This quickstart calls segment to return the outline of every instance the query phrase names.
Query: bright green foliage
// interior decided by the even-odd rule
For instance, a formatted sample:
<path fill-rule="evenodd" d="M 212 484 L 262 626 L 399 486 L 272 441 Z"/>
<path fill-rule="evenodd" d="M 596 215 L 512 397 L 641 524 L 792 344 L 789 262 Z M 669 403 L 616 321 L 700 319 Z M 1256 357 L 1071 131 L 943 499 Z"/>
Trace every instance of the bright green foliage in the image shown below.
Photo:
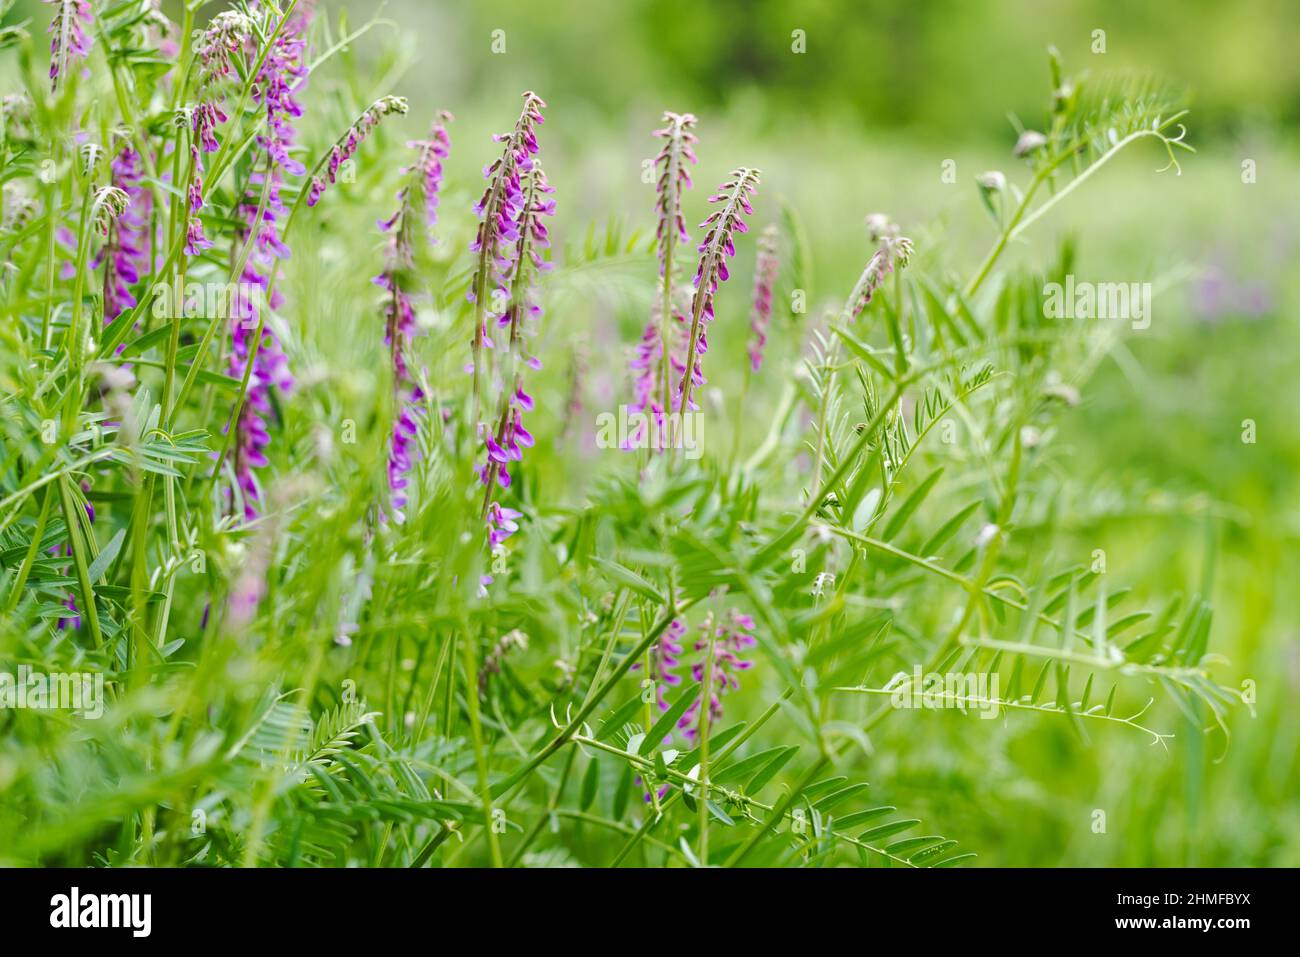
<path fill-rule="evenodd" d="M 966 211 L 995 219 L 991 250 L 967 278 L 909 223 L 889 224 L 865 252 L 862 278 L 814 267 L 810 224 L 767 176 L 755 199 L 755 225 L 779 225 L 781 268 L 767 361 L 745 387 L 703 393 L 704 456 L 592 448 L 595 415 L 630 399 L 623 355 L 657 288 L 651 219 L 588 225 L 570 218 L 579 198 L 560 193 L 555 271 L 544 276 L 533 448 L 508 492 L 522 527 L 494 554 L 484 541 L 479 444 L 468 416 L 472 205 L 496 144 L 456 132 L 435 246 L 416 263 L 422 335 L 414 341 L 425 413 L 405 521 L 384 520 L 394 399 L 383 321 L 370 278 L 383 267 L 376 217 L 385 216 L 423 119 L 387 119 L 362 146 L 366 160 L 315 207 L 299 204 L 302 177 L 287 179 L 283 304 L 269 315 L 299 380 L 294 392 L 275 397 L 260 516 L 248 521 L 228 496 L 227 422 L 250 383 L 228 373 L 229 317 L 157 318 L 147 299 L 106 326 L 97 221 L 103 214 L 107 142 L 148 145 L 159 271 L 214 283 L 234 278 L 247 251 L 229 227 L 258 156 L 266 117 L 245 98 L 250 76 L 234 77 L 220 153 L 208 158 L 206 225 L 219 246 L 200 257 L 181 252 L 185 201 L 176 183 L 189 147 L 186 111 L 198 99 L 187 10 L 179 59 L 160 57 L 139 3 L 100 3 L 90 70 L 49 93 L 42 35 L 12 38 L 30 96 L 7 113 L 0 167 L 5 190 L 0 345 L 0 668 L 103 675 L 104 716 L 16 708 L 0 710 L 0 864 L 271 866 L 965 866 L 997 853 L 905 800 L 929 789 L 979 801 L 961 789 L 1033 722 L 1065 729 L 1052 748 L 1098 751 L 1148 742 L 1151 762 L 1189 735 L 1216 758 L 1249 712 L 1216 653 L 1209 576 L 1168 598 L 1123 581 L 1068 533 L 1070 453 L 1057 439 L 1089 379 L 1129 332 L 1127 320 L 1049 318 L 1041 290 L 1075 272 L 1074 244 L 1035 255 L 1040 271 L 1005 269 L 1004 251 L 1049 212 L 1063 216 L 1119 153 L 1159 148 L 1182 161 L 1185 116 L 1174 97 L 1145 80 L 1068 79 L 1056 59 L 1041 144 L 1026 153 L 1024 175 L 981 182 Z M 301 158 L 310 169 L 369 100 L 350 49 L 371 31 L 321 16 L 313 25 Z M 675 619 L 685 624 L 683 662 L 719 667 L 712 629 L 733 607 L 753 617 L 758 647 L 717 717 L 702 719 L 689 666 L 657 707 L 651 660 Z M 707 365 L 717 385 L 737 380 L 750 298 L 739 277 L 719 289 Z M 954 779 L 899 786 L 896 757 L 942 726 L 966 742 L 950 750 Z M 968 690 L 938 694 L 943 713 L 899 707 L 914 669 L 969 677 Z M 254 4 L 253 46 L 261 53 L 289 5 Z M 738 235 L 737 273 L 749 274 L 754 237 Z M 806 311 L 787 307 L 794 292 L 815 293 Z M 252 576 L 254 612 L 235 612 Z M 505 130 L 513 103 L 482 123 Z M 81 626 L 60 627 L 73 600 Z M 127 366 L 137 383 L 112 385 Z"/>

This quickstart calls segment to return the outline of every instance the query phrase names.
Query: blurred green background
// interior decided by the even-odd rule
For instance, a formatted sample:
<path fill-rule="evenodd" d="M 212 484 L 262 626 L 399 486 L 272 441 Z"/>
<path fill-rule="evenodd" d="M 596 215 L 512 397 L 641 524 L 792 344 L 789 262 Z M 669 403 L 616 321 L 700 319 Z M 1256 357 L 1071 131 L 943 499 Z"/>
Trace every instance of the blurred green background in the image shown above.
<path fill-rule="evenodd" d="M 1212 648 L 1227 658 L 1224 683 L 1257 682 L 1257 717 L 1237 708 L 1230 747 L 1165 714 L 1178 734 L 1168 754 L 1132 734 L 1102 732 L 1083 745 L 1061 721 L 977 722 L 920 712 L 880 727 L 868 773 L 881 796 L 959 837 L 987 865 L 1300 865 L 1300 588 L 1300 423 L 1300 335 L 1294 323 L 1300 286 L 1292 266 L 1300 249 L 1300 160 L 1294 133 L 1300 114 L 1300 15 L 1287 0 L 1246 3 L 1012 2 L 506 2 L 390 2 L 380 14 L 400 23 L 401 58 L 366 61 L 376 95 L 393 90 L 411 98 L 414 118 L 444 107 L 457 113 L 452 167 L 464 171 L 491 158 L 486 134 L 510 121 L 520 90 L 534 89 L 550 102 L 543 142 L 562 210 L 555 231 L 569 241 L 612 217 L 642 229 L 651 226 L 651 188 L 641 181 L 642 164 L 657 148 L 649 134 L 664 108 L 699 116 L 700 160 L 689 210 L 698 222 L 707 190 L 737 164 L 764 170 L 757 224 L 777 220 L 776 198 L 798 211 L 815 255 L 810 309 L 846 296 L 868 252 L 862 217 L 881 209 L 916 239 L 922 266 L 969 277 L 994 235 L 972 181 L 987 168 L 1026 181 L 1010 151 L 1016 138 L 1009 114 L 1031 129 L 1042 124 L 1050 91 L 1046 47 L 1055 43 L 1072 73 L 1151 72 L 1187 91 L 1189 139 L 1198 149 L 1176 177 L 1157 148 L 1140 145 L 1107 167 L 1012 250 L 1003 265 L 1045 266 L 1066 234 L 1078 243 L 1080 277 L 1155 283 L 1154 322 L 1101 365 L 1059 438 L 1077 496 L 1069 505 L 1069 529 L 1080 556 L 1104 547 L 1113 577 L 1152 597 L 1210 587 L 1216 612 Z M 575 335 L 555 325 L 594 323 L 590 361 L 597 393 L 626 395 L 625 354 L 643 320 L 635 308 L 551 310 L 549 337 Z M 1092 810 L 1107 810 L 1107 833 L 1093 833 Z M 1244 419 L 1256 422 L 1257 443 L 1241 442 Z M 955 160 L 956 183 L 942 180 L 943 161 Z M 718 374 L 722 358 L 710 360 L 714 384 L 737 381 Z M 1242 182 L 1246 160 L 1254 161 L 1255 183 Z M 801 30 L 806 52 L 792 51 Z"/>

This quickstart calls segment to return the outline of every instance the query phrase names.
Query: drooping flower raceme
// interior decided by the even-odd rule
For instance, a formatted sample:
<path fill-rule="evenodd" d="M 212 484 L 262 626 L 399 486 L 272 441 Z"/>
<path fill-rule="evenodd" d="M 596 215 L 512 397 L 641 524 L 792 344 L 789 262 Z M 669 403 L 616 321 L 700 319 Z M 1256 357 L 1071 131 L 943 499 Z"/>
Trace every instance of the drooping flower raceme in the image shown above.
<path fill-rule="evenodd" d="M 699 371 L 700 358 L 708 351 L 707 328 L 714 316 L 714 298 L 719 284 L 730 278 L 726 260 L 735 256 L 734 234 L 748 232 L 748 227 L 743 217 L 753 213 L 750 199 L 759 182 L 759 171 L 747 168 L 740 168 L 732 172 L 732 178 L 721 186 L 708 202 L 721 205 L 700 225 L 707 230 L 704 240 L 699 246 L 700 258 L 695 277 L 691 320 L 685 369 L 678 388 L 682 412 L 697 410 L 691 396 L 693 389 L 704 381 Z"/>
<path fill-rule="evenodd" d="M 424 413 L 424 394 L 410 374 L 406 353 L 415 332 L 414 310 L 409 292 L 407 274 L 413 265 L 417 243 L 428 239 L 429 230 L 435 222 L 444 161 L 449 154 L 450 142 L 446 126 L 452 115 L 441 113 L 428 139 L 410 142 L 408 146 L 417 150 L 417 160 L 402 171 L 410 178 L 398 193 L 399 206 L 391 218 L 379 223 L 380 230 L 390 235 L 386 267 L 373 281 L 384 291 L 385 344 L 389 347 L 397 412 L 391 443 L 387 471 L 393 507 L 400 522 L 407 502 L 407 474 L 412 467 L 419 419 Z"/>
<path fill-rule="evenodd" d="M 777 252 L 777 228 L 773 225 L 768 225 L 760 236 L 755 271 L 753 301 L 751 315 L 751 329 L 753 336 L 749 352 L 752 372 L 758 372 L 761 366 L 773 304 L 773 292 L 779 268 Z"/>
<path fill-rule="evenodd" d="M 756 638 L 750 633 L 754 627 L 753 617 L 733 608 L 715 625 L 711 620 L 700 628 L 705 634 L 694 643 L 693 648 L 700 656 L 691 669 L 692 678 L 701 685 L 700 694 L 677 723 L 687 741 L 693 742 L 697 739 L 700 705 L 707 695 L 709 703 L 709 721 L 717 721 L 723 713 L 721 695 L 740 688 L 738 672 L 750 669 L 754 663 L 740 656 L 756 645 Z M 706 688 L 710 641 L 713 646 L 712 687 Z"/>
<path fill-rule="evenodd" d="M 186 190 L 189 215 L 186 232 L 185 253 L 189 256 L 197 256 L 214 245 L 205 235 L 199 213 L 205 205 L 203 183 L 204 166 L 202 156 L 216 152 L 220 147 L 216 134 L 217 127 L 229 119 L 222 108 L 224 81 L 235 73 L 234 58 L 241 56 L 253 33 L 253 23 L 245 14 L 235 11 L 223 11 L 215 16 L 195 47 L 199 79 L 198 87 L 205 97 L 188 113 L 191 132 L 190 167 Z"/>
<path fill-rule="evenodd" d="M 516 276 L 520 251 L 528 239 L 529 230 L 524 227 L 526 199 L 523 179 L 540 170 L 532 159 L 539 151 L 535 128 L 545 122 L 541 111 L 547 104 L 530 91 L 524 93 L 524 105 L 513 131 L 495 135 L 494 139 L 505 144 L 501 156 L 482 170 L 488 185 L 473 210 L 481 221 L 469 250 L 477 255 L 477 263 L 466 297 L 476 306 L 471 368 L 476 402 L 482 375 L 482 350 L 494 348 L 487 323 L 495 318 L 499 325 L 512 325 L 512 338 L 519 329 L 511 297 L 512 283 Z M 540 229 L 538 246 L 534 247 L 534 258 L 541 263 L 537 250 L 549 244 L 545 228 L 534 215 L 534 220 Z M 551 192 L 543 176 L 540 183 L 546 192 Z M 553 202 L 547 214 L 553 213 Z"/>
<path fill-rule="evenodd" d="M 385 117 L 394 114 L 406 114 L 409 109 L 407 100 L 403 96 L 383 96 L 368 107 L 337 141 L 323 163 L 324 172 L 318 167 L 314 172 L 305 203 L 311 208 L 317 204 L 329 185 L 335 184 L 345 163 L 351 160 L 361 145 Z"/>
<path fill-rule="evenodd" d="M 680 619 L 674 619 L 651 650 L 648 671 L 648 679 L 654 686 L 657 706 L 661 712 L 669 710 L 671 706 L 667 698 L 667 688 L 682 684 L 682 677 L 676 672 L 683 649 L 681 643 L 687 631 L 686 623 Z M 669 784 L 662 784 L 654 794 L 659 799 L 663 799 L 670 790 Z M 637 787 L 645 787 L 645 781 L 638 775 L 634 779 Z M 671 733 L 664 738 L 662 745 L 667 746 L 671 740 Z M 652 801 L 652 795 L 648 791 L 643 796 L 646 802 Z M 632 664 L 632 670 L 641 670 L 642 662 Z"/>
<path fill-rule="evenodd" d="M 93 42 L 90 35 L 94 24 L 91 0 L 45 0 L 47 4 L 52 4 L 56 9 L 48 31 L 51 36 L 51 60 L 49 71 L 52 89 L 57 89 L 61 77 L 65 76 L 71 64 L 78 60 L 83 60 L 89 55 Z"/>
<path fill-rule="evenodd" d="M 251 89 L 251 99 L 262 108 L 265 114 L 266 132 L 259 134 L 257 142 L 267 153 L 275 169 L 294 176 L 302 176 L 306 171 L 302 163 L 290 154 L 296 135 L 292 123 L 304 113 L 295 96 L 308 75 L 308 66 L 304 56 L 306 45 L 305 33 L 310 17 L 310 7 L 304 7 L 302 12 L 296 13 L 277 36 Z"/>
<path fill-rule="evenodd" d="M 878 247 L 868 261 L 846 305 L 846 318 L 852 322 L 865 310 L 886 278 L 896 268 L 906 267 L 912 253 L 912 244 L 910 239 L 898 235 L 897 227 L 892 224 L 871 224 L 871 240 L 878 242 Z"/>
<path fill-rule="evenodd" d="M 651 649 L 648 673 L 648 678 L 654 683 L 657 705 L 661 711 L 667 711 L 670 707 L 666 694 L 666 688 L 680 685 L 683 679 L 676 672 L 683 649 L 681 642 L 687 632 L 687 625 L 680 619 L 674 619 L 663 634 Z M 632 665 L 632 670 L 641 670 L 642 663 L 638 662 Z"/>
<path fill-rule="evenodd" d="M 528 350 L 527 341 L 542 313 L 534 289 L 536 274 L 549 268 L 543 252 L 549 247 L 549 234 L 543 218 L 555 215 L 555 201 L 549 198 L 553 191 L 537 158 L 539 150 L 534 128 L 542 123 L 543 101 L 531 92 L 524 93 L 524 108 L 513 132 L 496 138 L 507 143 L 502 156 L 484 171 L 490 183 L 475 210 L 482 218 L 473 248 L 479 255 L 479 267 L 471 283 L 470 295 L 475 304 L 474 378 L 476 403 L 482 347 L 493 347 L 486 330 L 487 319 L 495 315 L 497 327 L 507 335 L 506 346 L 495 365 L 496 421 L 477 424 L 485 449 L 485 461 L 478 473 L 485 488 L 483 508 L 490 547 L 496 548 L 517 526 L 518 513 L 501 507 L 494 499 L 494 485 L 505 490 L 511 486 L 510 463 L 523 459 L 522 449 L 534 445 L 534 438 L 524 425 L 523 416 L 534 409 L 534 401 L 524 388 L 523 369 L 540 369 L 540 362 Z M 490 282 L 496 302 L 490 306 L 483 300 Z"/>
<path fill-rule="evenodd" d="M 644 413 L 648 408 L 658 428 L 660 437 L 664 434 L 664 413 L 675 410 L 675 395 L 672 389 L 672 371 L 679 357 L 674 356 L 672 329 L 678 315 L 674 301 L 674 253 L 678 243 L 690 241 L 681 204 L 684 191 L 693 185 L 687 165 L 698 162 L 693 147 L 699 140 L 692 131 L 696 121 L 695 115 L 664 112 L 664 126 L 652 134 L 666 141 L 654 160 L 656 171 L 656 251 L 660 269 L 661 283 L 653 314 L 644 331 L 630 363 L 634 381 L 635 399 L 629 413 Z M 640 424 L 628 440 L 629 447 L 639 445 L 644 426 Z"/>
<path fill-rule="evenodd" d="M 265 450 L 270 441 L 266 417 L 271 414 L 271 389 L 288 392 L 294 384 L 279 337 L 267 323 L 263 310 L 281 308 L 284 299 L 277 289 L 279 262 L 291 255 L 279 233 L 286 211 L 281 195 L 284 173 L 300 175 L 304 167 L 290 156 L 295 136 L 291 121 L 302 114 L 293 92 L 307 74 L 305 34 L 309 13 L 292 17 L 276 38 L 253 85 L 253 98 L 266 112 L 268 130 L 257 138 L 265 162 L 263 169 L 249 175 L 249 188 L 239 203 L 240 229 L 236 232 L 237 249 L 252 239 L 253 245 L 241 276 L 241 293 L 234 302 L 228 375 L 241 381 L 247 374 L 248 386 L 232 435 L 234 476 L 243 498 L 245 519 L 253 519 L 260 496 L 253 470 L 267 465 Z"/>
<path fill-rule="evenodd" d="M 687 165 L 698 163 L 693 147 L 699 140 L 692 130 L 696 122 L 695 115 L 664 112 L 665 126 L 652 134 L 666 141 L 654 161 L 658 174 L 656 180 L 656 209 L 657 213 L 656 250 L 660 265 L 660 275 L 665 277 L 671 270 L 674 249 L 678 242 L 690 242 L 682 207 L 682 195 L 693 185 Z"/>
<path fill-rule="evenodd" d="M 143 185 L 143 170 L 140 156 L 128 143 L 115 156 L 111 165 L 112 183 L 124 192 L 128 199 L 126 207 L 110 229 L 109 239 L 91 264 L 93 270 L 106 263 L 103 290 L 104 320 L 106 324 L 137 305 L 138 300 L 130 288 L 152 269 L 149 228 L 153 193 Z"/>

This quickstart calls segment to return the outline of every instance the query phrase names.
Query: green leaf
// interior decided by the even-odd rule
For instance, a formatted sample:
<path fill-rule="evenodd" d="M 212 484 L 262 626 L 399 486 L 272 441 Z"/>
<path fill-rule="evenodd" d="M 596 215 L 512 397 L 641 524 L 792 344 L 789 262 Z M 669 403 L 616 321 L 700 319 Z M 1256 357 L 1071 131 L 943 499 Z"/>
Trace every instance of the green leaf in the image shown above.
<path fill-rule="evenodd" d="M 666 712 L 662 714 L 646 734 L 637 753 L 643 755 L 647 754 L 664 740 L 671 733 L 677 722 L 688 709 L 693 701 L 697 699 L 699 693 L 693 688 L 687 688 L 682 691 Z"/>
<path fill-rule="evenodd" d="M 766 764 L 743 786 L 747 793 L 756 793 L 772 780 L 775 776 L 795 755 L 800 749 L 796 746 L 788 746 Z"/>
<path fill-rule="evenodd" d="M 982 504 L 979 499 L 970 503 L 949 519 L 926 541 L 919 551 L 919 556 L 926 557 L 935 555 L 938 551 L 960 528 Z"/>
<path fill-rule="evenodd" d="M 858 835 L 858 839 L 864 842 L 868 842 L 897 834 L 912 828 L 922 823 L 919 819 L 906 819 L 885 824 L 868 830 Z"/>
<path fill-rule="evenodd" d="M 884 540 L 890 541 L 902 530 L 908 520 L 923 502 L 943 474 L 944 468 L 941 466 L 932 471 L 908 497 L 890 519 L 883 533 Z"/>
<path fill-rule="evenodd" d="M 596 795 L 600 781 L 600 775 L 599 762 L 594 758 L 589 761 L 581 786 L 580 801 L 581 810 L 585 811 L 590 807 Z"/>
<path fill-rule="evenodd" d="M 739 781 L 763 767 L 776 756 L 786 749 L 778 746 L 755 753 L 737 761 L 716 772 L 711 772 L 711 779 L 718 784 L 725 784 L 732 781 Z"/>
<path fill-rule="evenodd" d="M 844 801 L 868 789 L 869 785 L 865 783 L 856 783 L 835 791 L 828 795 L 817 800 L 813 807 L 823 813 L 827 813 Z"/>
<path fill-rule="evenodd" d="M 895 374 L 891 367 L 884 362 L 870 347 L 856 339 L 842 328 L 836 328 L 836 332 L 845 343 L 853 354 L 864 361 L 888 380 L 892 381 Z"/>
<path fill-rule="evenodd" d="M 92 582 L 100 581 L 119 553 L 125 537 L 126 529 L 124 528 L 119 530 L 101 551 L 89 567 L 89 577 Z"/>
<path fill-rule="evenodd" d="M 604 722 L 595 736 L 596 740 L 607 741 L 613 738 L 630 721 L 637 715 L 643 704 L 639 695 L 634 697 L 615 710 Z"/>
<path fill-rule="evenodd" d="M 848 814 L 838 818 L 833 818 L 834 825 L 837 830 L 845 832 L 875 818 L 895 812 L 897 808 L 893 806 L 882 806 Z"/>
<path fill-rule="evenodd" d="M 652 584 L 641 576 L 617 562 L 593 556 L 591 561 L 611 579 L 659 605 L 666 605 L 666 599 Z"/>

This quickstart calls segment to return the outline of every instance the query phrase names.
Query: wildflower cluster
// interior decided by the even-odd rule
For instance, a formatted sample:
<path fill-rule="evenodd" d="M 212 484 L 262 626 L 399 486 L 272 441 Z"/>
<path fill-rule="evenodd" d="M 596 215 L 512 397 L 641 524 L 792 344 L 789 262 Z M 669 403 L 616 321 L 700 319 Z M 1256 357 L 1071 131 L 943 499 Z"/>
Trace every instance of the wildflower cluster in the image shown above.
<path fill-rule="evenodd" d="M 877 245 L 877 249 L 870 258 L 848 302 L 847 317 L 850 321 L 855 320 L 867 307 L 886 278 L 896 267 L 901 268 L 907 265 L 912 254 L 912 243 L 910 239 L 899 235 L 898 227 L 882 214 L 872 214 L 867 220 L 869 239 Z"/>
<path fill-rule="evenodd" d="M 674 255 L 677 244 L 690 241 L 682 205 L 683 193 L 693 185 L 687 165 L 698 163 L 694 148 L 699 139 L 693 131 L 696 121 L 695 115 L 665 111 L 663 127 L 654 131 L 653 135 L 666 141 L 655 158 L 656 177 L 655 204 L 657 220 L 655 242 L 661 281 L 652 315 L 630 362 L 634 383 L 634 402 L 628 411 L 642 413 L 649 409 L 657 424 L 660 435 L 664 434 L 665 412 L 677 411 L 677 395 L 671 388 L 672 376 L 684 373 L 686 319 L 674 299 Z M 628 437 L 628 446 L 638 444 L 644 426 L 638 425 L 636 432 Z"/>
<path fill-rule="evenodd" d="M 403 115 L 410 109 L 405 97 L 387 95 L 380 98 L 364 111 L 361 115 L 334 144 L 323 164 L 324 174 L 319 165 L 313 174 L 306 200 L 307 207 L 314 207 L 319 201 L 329 185 L 335 184 L 345 164 L 351 161 L 358 149 L 385 117 L 396 114 Z"/>
<path fill-rule="evenodd" d="M 749 352 L 751 371 L 756 373 L 760 370 L 773 306 L 773 292 L 779 267 L 777 252 L 777 228 L 773 225 L 768 225 L 760 236 L 755 271 L 753 300 L 751 314 L 751 329 L 753 336 Z"/>
<path fill-rule="evenodd" d="M 705 238 L 698 247 L 700 258 L 694 279 L 691 321 L 685 367 L 678 388 L 681 409 L 694 411 L 697 407 L 692 400 L 692 390 L 705 382 L 700 369 L 700 361 L 708 349 L 707 328 L 714 318 L 714 298 L 719 284 L 730 278 L 726 260 L 735 256 L 734 234 L 749 231 L 744 217 L 753 213 L 750 198 L 759 184 L 758 170 L 739 167 L 708 201 L 721 207 L 712 212 L 700 226 L 706 230 Z"/>
<path fill-rule="evenodd" d="M 497 328 L 507 331 L 507 348 L 495 368 L 496 406 L 494 421 L 478 424 L 486 458 L 478 473 L 485 489 L 482 513 L 487 524 L 489 545 L 494 548 L 513 532 L 518 513 L 493 501 L 493 484 L 507 490 L 512 482 L 508 464 L 523 458 L 522 448 L 531 447 L 535 440 L 523 424 L 523 414 L 534 409 L 534 400 L 524 387 L 523 368 L 539 369 L 542 363 L 528 351 L 527 336 L 543 312 L 535 297 L 535 276 L 549 267 L 543 252 L 550 246 L 549 232 L 542 218 L 554 216 L 556 202 L 548 197 L 553 193 L 539 161 L 535 128 L 543 122 L 544 102 L 532 92 L 524 93 L 524 106 L 513 132 L 494 137 L 506 144 L 502 156 L 483 171 L 489 183 L 474 210 L 481 220 L 472 248 L 479 258 L 468 296 L 475 303 L 474 372 L 474 400 L 477 408 L 482 350 L 495 348 L 487 330 L 487 321 L 495 315 Z M 490 307 L 483 300 L 490 282 L 495 303 Z"/>
<path fill-rule="evenodd" d="M 93 271 L 105 265 L 103 288 L 104 320 L 107 324 L 139 303 L 131 288 L 152 270 L 151 239 L 149 233 L 153 193 L 143 182 L 144 172 L 140 156 L 130 144 L 125 144 L 111 162 L 111 177 L 113 184 L 125 194 L 127 202 L 121 214 L 116 217 L 107 241 L 91 265 Z"/>
<path fill-rule="evenodd" d="M 412 377 L 406 354 L 415 333 L 415 319 L 408 272 L 414 266 L 417 245 L 420 240 L 429 238 L 429 230 L 436 221 L 444 161 L 449 154 L 450 140 L 445 124 L 451 120 L 451 114 L 441 113 L 428 139 L 407 143 L 418 152 L 416 160 L 402 171 L 409 178 L 398 194 L 398 208 L 390 218 L 379 222 L 379 229 L 389 235 L 386 267 L 373 281 L 385 292 L 383 307 L 385 326 L 384 340 L 391 359 L 395 403 L 398 410 L 391 440 L 387 471 L 393 507 L 400 518 L 407 503 L 407 474 L 412 467 L 419 419 L 424 413 L 424 392 Z"/>
<path fill-rule="evenodd" d="M 90 0 L 44 0 L 56 8 L 49 28 L 51 61 L 49 71 L 52 89 L 57 89 L 61 78 L 65 76 L 69 68 L 74 62 L 82 60 L 89 56 L 93 42 L 90 36 L 94 23 L 93 9 Z"/>
<path fill-rule="evenodd" d="M 234 59 L 241 56 L 253 33 L 253 23 L 245 14 L 235 11 L 223 11 L 215 16 L 194 49 L 198 65 L 199 86 L 204 98 L 188 113 L 191 134 L 189 173 L 187 179 L 187 199 L 189 214 L 184 252 L 188 256 L 196 256 L 215 245 L 207 238 L 199 214 L 205 205 L 203 176 L 205 172 L 203 155 L 216 153 L 221 147 L 215 133 L 218 126 L 230 120 L 223 107 L 225 81 L 235 72 Z"/>
<path fill-rule="evenodd" d="M 548 242 L 545 228 L 537 217 L 554 213 L 554 203 L 533 210 L 525 193 L 525 178 L 535 198 L 551 191 L 534 159 L 539 151 L 535 128 L 543 123 L 544 101 L 530 91 L 524 94 L 524 106 L 512 132 L 494 135 L 494 140 L 505 143 L 501 156 L 483 169 L 483 176 L 489 182 L 473 210 L 481 221 L 469 250 L 477 254 L 476 266 L 466 296 L 475 307 L 472 369 L 477 400 L 482 348 L 495 348 L 488 329 L 488 322 L 495 318 L 499 326 L 511 326 L 511 343 L 515 345 L 520 328 L 517 321 L 518 307 L 511 294 L 521 267 L 521 251 L 529 243 L 530 221 L 538 231 L 539 243 L 533 247 L 532 257 L 540 266 L 541 258 L 537 251 Z"/>
<path fill-rule="evenodd" d="M 691 667 L 692 679 L 700 685 L 700 693 L 677 723 L 687 741 L 693 742 L 697 739 L 701 704 L 708 699 L 708 721 L 715 722 L 723 715 L 721 695 L 740 688 L 738 673 L 752 668 L 753 662 L 741 656 L 756 645 L 756 639 L 750 632 L 754 627 L 754 618 L 733 608 L 728 611 L 716 625 L 711 619 L 701 626 L 702 635 L 692 646 L 700 657 Z M 708 684 L 711 657 L 712 685 Z"/>
<path fill-rule="evenodd" d="M 310 7 L 290 18 L 276 36 L 252 85 L 251 96 L 264 112 L 267 131 L 257 138 L 262 158 L 248 175 L 248 187 L 238 206 L 240 226 L 236 234 L 236 249 L 251 243 L 241 278 L 245 288 L 258 290 L 257 297 L 239 295 L 232 316 L 229 376 L 249 384 L 234 421 L 232 465 L 236 484 L 242 494 L 244 517 L 252 520 L 261 494 L 253 470 L 267 465 L 265 450 L 270 441 L 266 417 L 271 414 L 271 389 L 287 393 L 295 384 L 277 332 L 268 325 L 265 310 L 280 310 L 284 298 L 278 289 L 279 263 L 291 255 L 280 234 L 287 212 L 281 193 L 285 175 L 302 175 L 305 167 L 290 155 L 296 137 L 292 122 L 304 113 L 295 96 L 307 76 L 305 33 L 310 24 Z M 228 69 L 228 63 L 214 52 L 215 69 Z M 215 44 L 223 54 L 227 47 Z"/>

